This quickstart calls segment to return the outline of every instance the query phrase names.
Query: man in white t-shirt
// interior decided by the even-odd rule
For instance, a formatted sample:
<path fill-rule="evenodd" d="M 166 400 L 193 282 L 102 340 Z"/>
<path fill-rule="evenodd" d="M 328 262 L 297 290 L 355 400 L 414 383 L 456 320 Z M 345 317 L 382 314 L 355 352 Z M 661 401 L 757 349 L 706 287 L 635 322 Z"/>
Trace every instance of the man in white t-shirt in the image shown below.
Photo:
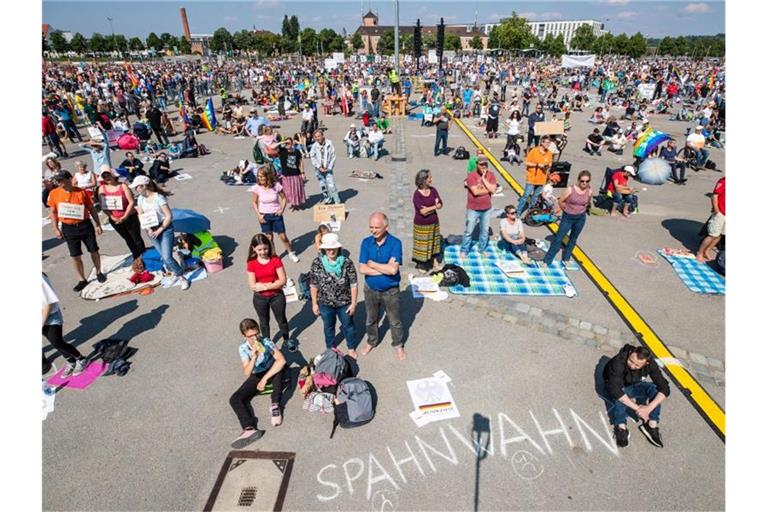
<path fill-rule="evenodd" d="M 696 166 L 699 168 L 703 167 L 710 155 L 709 151 L 704 148 L 706 140 L 703 134 L 703 127 L 699 125 L 695 127 L 694 132 L 689 135 L 686 140 L 686 146 L 694 151 L 696 155 Z"/>

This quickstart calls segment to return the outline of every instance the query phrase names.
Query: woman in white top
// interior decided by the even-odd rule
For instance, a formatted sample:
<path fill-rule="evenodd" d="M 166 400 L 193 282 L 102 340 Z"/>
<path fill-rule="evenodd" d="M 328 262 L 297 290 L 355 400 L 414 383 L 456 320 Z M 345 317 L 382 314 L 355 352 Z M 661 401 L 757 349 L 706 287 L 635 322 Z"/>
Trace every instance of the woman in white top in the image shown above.
<path fill-rule="evenodd" d="M 159 187 L 148 176 L 138 175 L 129 186 L 139 194 L 137 208 L 141 227 L 146 230 L 154 247 L 160 255 L 165 267 L 175 276 L 171 286 L 180 280 L 182 290 L 189 289 L 189 282 L 184 278 L 182 269 L 173 256 L 174 232 L 172 224 L 173 216 L 167 200 L 168 192 Z"/>
<path fill-rule="evenodd" d="M 511 252 L 522 260 L 524 264 L 532 263 L 528 256 L 525 243 L 525 235 L 522 222 L 517 216 L 515 205 L 509 205 L 505 207 L 506 217 L 500 221 L 500 229 L 501 239 L 498 246 L 503 250 Z"/>
<path fill-rule="evenodd" d="M 97 184 L 95 174 L 87 169 L 87 164 L 81 161 L 75 161 L 75 167 L 76 171 L 74 176 L 75 180 L 75 186 L 84 190 L 85 190 L 92 199 L 96 190 Z"/>
<path fill-rule="evenodd" d="M 522 163 L 522 159 L 518 152 L 514 150 L 516 144 L 516 140 L 520 135 L 520 126 L 522 122 L 520 112 L 517 110 L 513 110 L 508 120 L 506 120 L 507 130 L 507 138 L 506 145 L 504 149 L 504 158 L 512 163 Z"/>

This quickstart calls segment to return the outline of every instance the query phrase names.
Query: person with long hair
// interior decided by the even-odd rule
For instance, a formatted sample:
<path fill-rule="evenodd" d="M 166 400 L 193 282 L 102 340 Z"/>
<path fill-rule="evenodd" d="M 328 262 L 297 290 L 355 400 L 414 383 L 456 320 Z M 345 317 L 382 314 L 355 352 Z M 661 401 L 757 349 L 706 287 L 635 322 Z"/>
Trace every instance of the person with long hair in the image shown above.
<path fill-rule="evenodd" d="M 443 205 L 442 200 L 436 188 L 432 186 L 432 176 L 430 171 L 425 168 L 417 172 L 415 180 L 416 189 L 413 195 L 414 214 L 413 225 L 413 254 L 412 258 L 418 270 L 423 273 L 431 270 L 434 264 L 438 263 L 442 252 L 442 240 L 437 212 Z"/>
<path fill-rule="evenodd" d="M 147 176 L 138 175 L 129 186 L 139 194 L 137 208 L 141 227 L 146 230 L 154 247 L 160 255 L 165 267 L 174 275 L 172 285 L 180 281 L 182 290 L 189 289 L 189 281 L 184 277 L 182 268 L 173 256 L 174 234 L 173 223 L 173 216 L 167 200 L 168 193 Z"/>
<path fill-rule="evenodd" d="M 243 430 L 241 434 L 231 445 L 234 449 L 241 449 L 262 437 L 266 431 L 257 429 L 258 420 L 250 404 L 251 400 L 257 395 L 265 390 L 267 384 L 272 383 L 270 406 L 270 413 L 272 426 L 279 426 L 282 422 L 280 405 L 284 383 L 285 358 L 268 337 L 262 336 L 256 321 L 250 318 L 246 318 L 240 322 L 240 331 L 244 339 L 238 349 L 244 374 L 247 378 L 243 383 L 231 396 L 229 402 Z"/>
<path fill-rule="evenodd" d="M 250 245 L 247 260 L 248 285 L 253 292 L 253 305 L 258 317 L 260 330 L 266 338 L 270 338 L 270 309 L 279 327 L 279 335 L 275 337 L 273 341 L 278 341 L 280 335 L 285 340 L 289 340 L 289 328 L 286 316 L 286 299 L 282 289 L 287 281 L 285 269 L 279 257 L 275 255 L 271 239 L 261 232 L 253 236 Z M 293 347 L 292 340 L 287 342 Z"/>
<path fill-rule="evenodd" d="M 279 155 L 282 172 L 282 178 L 281 183 L 283 187 L 285 195 L 290 206 L 291 210 L 297 210 L 301 208 L 306 200 L 306 195 L 304 185 L 305 181 L 304 164 L 302 154 L 296 146 L 292 138 L 286 138 L 281 144 L 279 150 Z"/>
<path fill-rule="evenodd" d="M 134 197 L 126 183 L 119 183 L 113 173 L 109 169 L 101 172 L 102 185 L 97 189 L 102 211 L 106 213 L 110 224 L 126 243 L 134 259 L 138 258 L 145 252 L 146 248 L 141 233 L 140 223 L 136 211 Z"/>
<path fill-rule="evenodd" d="M 289 258 L 295 263 L 299 262 L 299 258 L 295 253 L 287 236 L 283 215 L 287 202 L 286 194 L 273 171 L 267 166 L 262 166 L 257 173 L 257 184 L 250 188 L 252 194 L 252 204 L 258 218 L 262 231 L 272 243 L 273 233 L 277 233 L 288 253 Z"/>
<path fill-rule="evenodd" d="M 587 212 L 592 199 L 591 174 L 588 170 L 583 170 L 578 175 L 577 185 L 568 187 L 558 201 L 563 213 L 558 230 L 547 252 L 543 261 L 545 267 L 552 264 L 554 258 L 561 246 L 564 237 L 568 234 L 569 240 L 562 253 L 562 262 L 565 267 L 569 261 L 579 236 L 585 225 Z"/>

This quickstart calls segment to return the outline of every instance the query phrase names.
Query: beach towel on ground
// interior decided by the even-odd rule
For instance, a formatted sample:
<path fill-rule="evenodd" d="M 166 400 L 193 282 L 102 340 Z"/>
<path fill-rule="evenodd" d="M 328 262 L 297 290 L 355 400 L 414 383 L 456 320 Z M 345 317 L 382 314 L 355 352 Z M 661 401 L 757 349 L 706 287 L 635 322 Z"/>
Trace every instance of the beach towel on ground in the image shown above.
<path fill-rule="evenodd" d="M 680 250 L 665 248 L 657 251 L 660 255 L 669 261 L 675 271 L 686 286 L 692 291 L 697 293 L 721 295 L 725 295 L 725 278 L 705 263 L 701 263 L 696 260 L 694 255 Z"/>

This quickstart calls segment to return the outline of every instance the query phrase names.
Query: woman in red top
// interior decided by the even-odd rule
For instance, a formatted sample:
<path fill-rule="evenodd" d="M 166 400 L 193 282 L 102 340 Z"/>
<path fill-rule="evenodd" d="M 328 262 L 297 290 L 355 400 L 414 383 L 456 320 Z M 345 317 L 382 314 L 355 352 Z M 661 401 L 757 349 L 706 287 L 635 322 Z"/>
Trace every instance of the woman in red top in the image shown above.
<path fill-rule="evenodd" d="M 145 252 L 146 248 L 141 233 L 141 229 L 137 212 L 135 208 L 133 195 L 126 183 L 118 183 L 112 172 L 107 170 L 101 173 L 103 184 L 99 187 L 98 192 L 101 208 L 108 215 L 110 224 L 126 243 L 134 259 L 138 258 Z"/>
<path fill-rule="evenodd" d="M 262 335 L 277 342 L 280 337 L 270 338 L 270 308 L 274 315 L 281 335 L 285 340 L 289 340 L 289 328 L 286 316 L 286 299 L 282 289 L 287 280 L 285 269 L 280 258 L 275 255 L 271 241 L 266 235 L 260 233 L 253 236 L 249 250 L 247 265 L 248 281 L 249 287 L 253 292 L 253 304 L 257 314 L 260 328 Z M 287 342 L 293 346 L 292 342 Z"/>

